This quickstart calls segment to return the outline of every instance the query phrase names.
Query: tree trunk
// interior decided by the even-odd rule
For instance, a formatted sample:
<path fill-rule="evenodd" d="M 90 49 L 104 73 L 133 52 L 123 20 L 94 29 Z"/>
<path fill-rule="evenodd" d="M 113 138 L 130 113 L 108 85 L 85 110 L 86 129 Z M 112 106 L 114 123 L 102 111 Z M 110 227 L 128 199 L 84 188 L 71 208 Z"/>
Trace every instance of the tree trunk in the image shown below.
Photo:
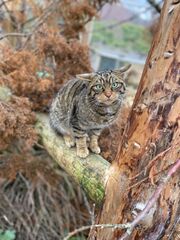
<path fill-rule="evenodd" d="M 110 169 L 110 175 L 107 183 L 105 200 L 96 222 L 100 224 L 112 223 L 113 224 L 132 222 L 136 214 L 142 210 L 159 184 L 169 169 L 180 157 L 180 77 L 179 73 L 180 65 L 180 1 L 176 1 L 166 0 L 162 9 L 159 27 L 153 41 L 132 108 L 125 131 L 123 141 L 119 146 L 118 154 Z M 166 185 L 160 196 L 154 205 L 140 224 L 138 228 L 133 229 L 131 236 L 125 239 L 146 239 L 150 240 L 163 239 L 179 239 L 177 229 L 180 212 L 180 189 L 178 185 L 179 177 L 179 172 L 176 172 Z M 121 239 L 124 230 L 104 228 L 100 229 L 92 230 L 88 239 L 108 240 Z"/>

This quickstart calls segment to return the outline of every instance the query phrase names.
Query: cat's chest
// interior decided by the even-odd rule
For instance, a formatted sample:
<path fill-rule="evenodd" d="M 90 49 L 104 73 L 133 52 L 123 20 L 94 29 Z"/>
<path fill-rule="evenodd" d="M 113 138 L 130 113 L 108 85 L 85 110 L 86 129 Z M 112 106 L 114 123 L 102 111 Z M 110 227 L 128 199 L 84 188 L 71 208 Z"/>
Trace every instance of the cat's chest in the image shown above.
<path fill-rule="evenodd" d="M 113 111 L 113 110 L 109 108 L 103 109 L 103 111 L 99 111 L 99 112 L 93 109 L 89 108 L 82 108 L 84 109 L 79 109 L 79 115 L 78 113 L 80 124 L 86 128 L 92 129 L 95 128 L 102 128 L 110 124 L 115 120 L 117 111 Z"/>

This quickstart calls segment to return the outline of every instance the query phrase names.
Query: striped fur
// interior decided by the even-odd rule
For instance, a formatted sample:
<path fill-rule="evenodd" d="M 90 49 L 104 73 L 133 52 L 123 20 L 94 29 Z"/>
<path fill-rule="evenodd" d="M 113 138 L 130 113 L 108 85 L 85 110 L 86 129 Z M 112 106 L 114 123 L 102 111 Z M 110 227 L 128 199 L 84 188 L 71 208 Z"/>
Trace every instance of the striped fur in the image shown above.
<path fill-rule="evenodd" d="M 123 72 L 104 71 L 90 74 L 78 75 L 75 79 L 68 81 L 68 83 L 61 88 L 53 102 L 50 109 L 50 123 L 53 129 L 64 136 L 65 142 L 69 147 L 76 145 L 77 149 L 77 155 L 84 158 L 89 154 L 88 146 L 87 143 L 90 138 L 89 147 L 93 152 L 97 153 L 101 152 L 98 145 L 98 137 L 100 134 L 101 130 L 111 124 L 116 118 L 122 103 L 126 87 L 123 80 Z"/>

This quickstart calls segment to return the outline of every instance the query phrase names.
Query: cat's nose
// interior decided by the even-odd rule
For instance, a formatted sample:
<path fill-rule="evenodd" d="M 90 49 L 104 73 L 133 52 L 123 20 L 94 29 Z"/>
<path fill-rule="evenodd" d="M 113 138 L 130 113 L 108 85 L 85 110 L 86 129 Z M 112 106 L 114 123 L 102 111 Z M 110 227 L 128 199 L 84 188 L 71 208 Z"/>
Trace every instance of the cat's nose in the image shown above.
<path fill-rule="evenodd" d="M 112 92 L 110 91 L 105 91 L 104 93 L 107 98 L 110 98 L 112 94 Z"/>

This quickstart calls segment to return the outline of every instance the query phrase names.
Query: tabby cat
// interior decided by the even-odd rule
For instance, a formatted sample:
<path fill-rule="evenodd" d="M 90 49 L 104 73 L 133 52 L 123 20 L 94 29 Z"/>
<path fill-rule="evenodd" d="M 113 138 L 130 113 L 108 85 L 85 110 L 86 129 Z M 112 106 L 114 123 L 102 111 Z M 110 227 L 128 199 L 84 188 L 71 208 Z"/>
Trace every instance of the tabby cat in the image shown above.
<path fill-rule="evenodd" d="M 77 75 L 75 79 L 69 81 L 61 88 L 53 102 L 50 109 L 50 124 L 55 131 L 63 135 L 65 143 L 68 147 L 72 147 L 76 145 L 77 152 L 77 156 L 85 159 L 89 153 L 88 147 L 93 152 L 97 154 L 101 153 L 98 144 L 98 138 L 103 128 L 109 126 L 116 118 L 119 112 L 123 99 L 126 88 L 124 81 L 124 73 L 129 69 L 131 65 L 129 65 L 117 70 L 111 70 Z"/>

